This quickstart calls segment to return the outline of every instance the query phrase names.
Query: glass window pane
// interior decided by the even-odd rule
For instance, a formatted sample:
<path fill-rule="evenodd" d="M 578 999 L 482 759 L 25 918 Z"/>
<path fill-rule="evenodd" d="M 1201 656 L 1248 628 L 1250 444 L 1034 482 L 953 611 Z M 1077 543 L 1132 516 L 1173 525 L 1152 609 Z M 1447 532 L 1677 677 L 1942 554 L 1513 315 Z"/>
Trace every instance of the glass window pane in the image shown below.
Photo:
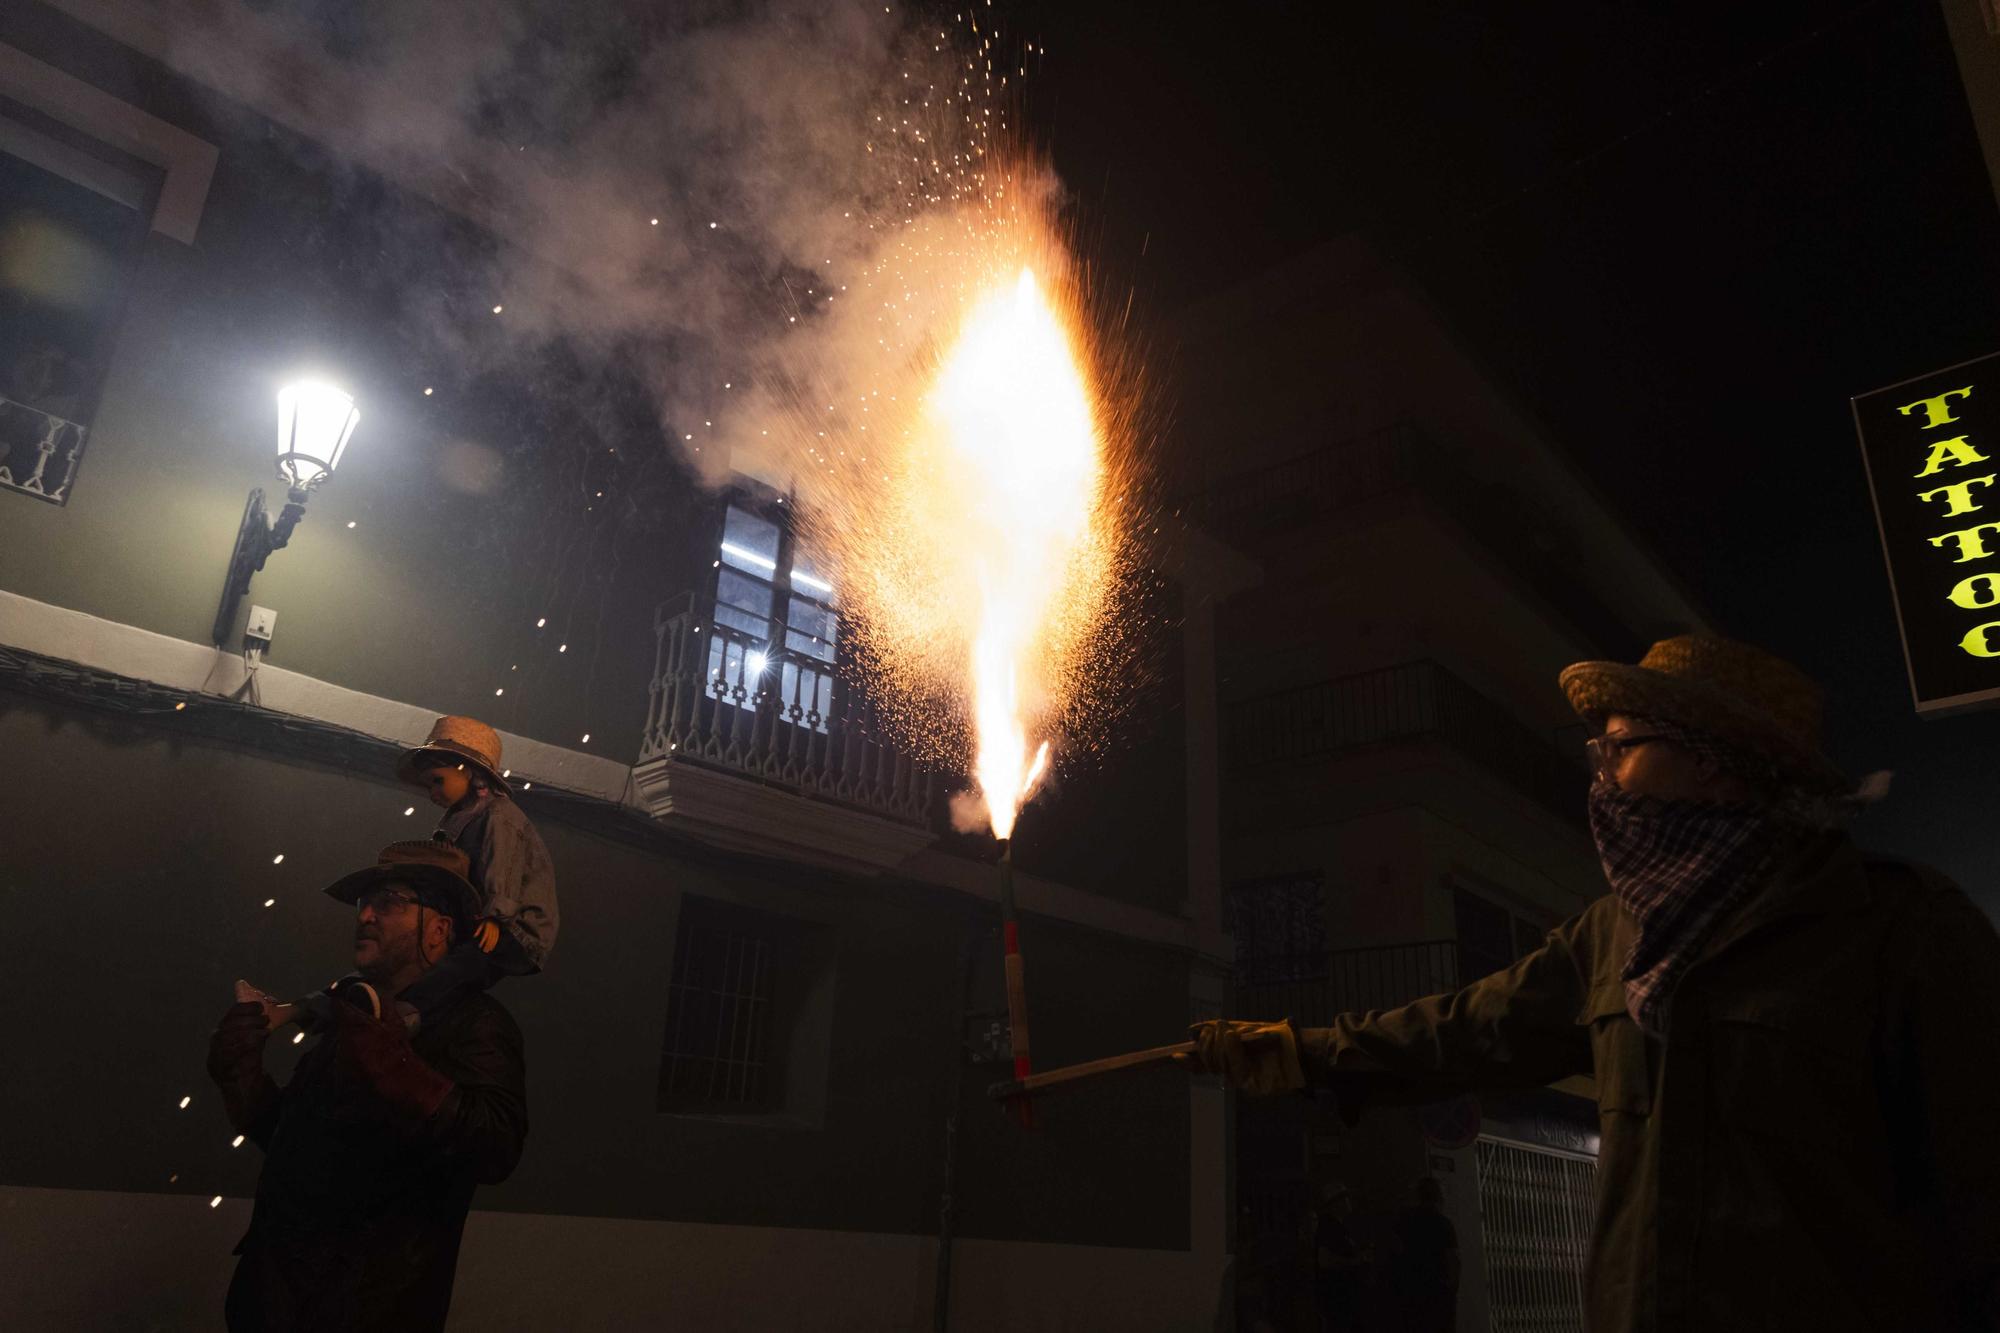
<path fill-rule="evenodd" d="M 809 549 L 801 545 L 795 548 L 791 573 L 792 583 L 798 590 L 823 602 L 831 602 L 834 598 L 834 588 L 822 562 L 818 561 Z"/>
<path fill-rule="evenodd" d="M 1466 983 L 1507 967 L 1514 960 L 1511 918 L 1506 910 L 1462 889 L 1454 888 L 1454 915 L 1463 976 L 1462 981 Z"/>
<path fill-rule="evenodd" d="M 790 651 L 831 663 L 835 657 L 839 619 L 835 613 L 807 599 L 794 595 L 787 601 L 787 646 Z"/>
<path fill-rule="evenodd" d="M 773 588 L 766 582 L 748 577 L 725 567 L 718 574 L 716 595 L 719 608 L 728 607 L 765 621 L 771 616 L 774 604 Z"/>
<path fill-rule="evenodd" d="M 726 509 L 724 533 L 720 553 L 724 563 L 769 579 L 776 572 L 779 549 L 779 530 L 776 525 L 732 505 Z"/>

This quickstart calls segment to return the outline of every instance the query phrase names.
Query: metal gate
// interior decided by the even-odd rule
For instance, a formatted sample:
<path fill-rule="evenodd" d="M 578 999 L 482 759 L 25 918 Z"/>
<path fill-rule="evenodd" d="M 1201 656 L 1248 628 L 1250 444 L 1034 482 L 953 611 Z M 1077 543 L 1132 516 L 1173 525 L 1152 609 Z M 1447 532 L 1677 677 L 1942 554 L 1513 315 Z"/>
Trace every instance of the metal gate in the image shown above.
<path fill-rule="evenodd" d="M 1596 1162 L 1591 1158 L 1482 1137 L 1476 1143 L 1481 1222 L 1491 1333 L 1583 1333 L 1582 1279 L 1594 1215 Z"/>

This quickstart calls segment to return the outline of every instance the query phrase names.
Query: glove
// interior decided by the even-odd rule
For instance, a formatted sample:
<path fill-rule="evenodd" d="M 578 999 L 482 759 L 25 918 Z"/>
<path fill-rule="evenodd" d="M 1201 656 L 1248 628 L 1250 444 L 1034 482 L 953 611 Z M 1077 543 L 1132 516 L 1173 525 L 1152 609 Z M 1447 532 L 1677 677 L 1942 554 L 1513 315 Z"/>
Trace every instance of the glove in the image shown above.
<path fill-rule="evenodd" d="M 1222 1075 L 1232 1087 L 1249 1094 L 1260 1096 L 1305 1088 L 1296 1035 L 1289 1021 L 1266 1023 L 1232 1020 L 1213 1020 L 1193 1025 L 1190 1029 L 1196 1048 L 1192 1055 L 1176 1056 L 1177 1061 L 1205 1072 Z"/>
<path fill-rule="evenodd" d="M 376 1020 L 347 1005 L 335 1005 L 338 1051 L 341 1060 L 399 1113 L 422 1121 L 433 1117 L 456 1086 L 452 1081 L 432 1068 L 413 1050 L 402 1022 Z"/>
<path fill-rule="evenodd" d="M 253 1081 L 263 1074 L 263 1050 L 270 1036 L 264 1005 L 260 999 L 234 1003 L 225 1012 L 211 1036 L 207 1059 L 207 1070 L 212 1080 L 221 1086 L 242 1085 Z"/>

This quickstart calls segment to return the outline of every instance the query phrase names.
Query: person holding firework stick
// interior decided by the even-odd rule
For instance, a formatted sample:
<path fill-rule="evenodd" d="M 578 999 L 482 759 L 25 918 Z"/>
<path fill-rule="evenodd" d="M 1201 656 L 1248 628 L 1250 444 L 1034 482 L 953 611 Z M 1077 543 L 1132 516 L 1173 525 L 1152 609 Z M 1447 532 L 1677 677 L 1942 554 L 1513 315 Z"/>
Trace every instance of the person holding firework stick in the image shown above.
<path fill-rule="evenodd" d="M 1793 666 L 1742 643 L 1699 634 L 1657 642 L 1638 665 L 1579 662 L 1559 677 L 1571 705 L 1597 732 L 1588 815 L 1610 891 L 1508 969 L 1394 1010 L 1342 1015 L 1324 1029 L 1220 1020 L 1196 1025 L 1188 1049 L 1137 1053 L 1129 1062 L 1174 1058 L 1257 1095 L 1316 1086 L 1333 1091 L 1350 1117 L 1369 1104 L 1420 1104 L 1476 1091 L 1535 1088 L 1575 1075 L 1595 1076 L 1601 1128 L 1597 1209 L 1585 1281 L 1585 1325 L 1595 1333 L 2000 1329 L 2000 1082 L 1991 1067 L 2000 1032 L 2000 935 L 1964 893 L 1928 868 L 1863 857 L 1843 830 L 1846 817 L 1886 788 L 1886 776 L 1852 789 L 1819 749 L 1820 690 Z"/>
<path fill-rule="evenodd" d="M 207 1064 L 233 1127 L 265 1152 L 249 1228 L 236 1248 L 240 1258 L 225 1301 L 225 1324 L 234 1333 L 322 1330 L 432 1331 L 445 1327 L 461 1236 L 475 1189 L 506 1179 L 519 1159 L 528 1128 L 522 1034 L 510 1014 L 487 994 L 460 989 L 414 1032 L 398 1018 L 392 1003 L 431 976 L 478 920 L 482 905 L 462 851 L 431 841 L 410 841 L 384 847 L 374 864 L 328 885 L 327 895 L 353 908 L 354 966 L 369 989 L 340 988 L 331 1014 L 283 1087 L 266 1072 L 264 1054 L 272 1033 L 265 1006 L 255 992 L 239 994 L 211 1036 Z M 359 1007 L 363 993 L 391 1002 Z"/>

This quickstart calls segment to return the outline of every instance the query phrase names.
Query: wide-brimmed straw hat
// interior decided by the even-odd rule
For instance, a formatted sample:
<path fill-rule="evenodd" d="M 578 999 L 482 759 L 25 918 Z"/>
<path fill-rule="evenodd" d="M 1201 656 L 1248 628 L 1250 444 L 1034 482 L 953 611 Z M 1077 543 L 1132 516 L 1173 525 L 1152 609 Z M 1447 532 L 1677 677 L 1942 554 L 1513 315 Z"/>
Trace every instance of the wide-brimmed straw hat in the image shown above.
<path fill-rule="evenodd" d="M 1766 763 L 1783 779 L 1816 790 L 1832 791 L 1848 785 L 1846 778 L 1822 751 L 1820 736 L 1825 691 L 1796 667 L 1753 646 L 1707 634 L 1691 634 L 1655 642 L 1637 666 L 1596 660 L 1572 664 L 1558 678 L 1573 709 L 1593 725 L 1614 713 L 1656 719 L 1708 735 L 1724 746 Z"/>
<path fill-rule="evenodd" d="M 398 761 L 397 774 L 401 780 L 414 785 L 424 786 L 423 771 L 440 764 L 460 763 L 476 768 L 488 781 L 504 790 L 507 786 L 501 770 L 501 743 L 498 733 L 490 726 L 474 718 L 448 715 L 436 720 L 425 743 L 405 752 Z"/>
<path fill-rule="evenodd" d="M 421 904 L 452 918 L 464 929 L 480 916 L 480 898 L 469 879 L 470 862 L 467 853 L 440 839 L 395 842 L 382 849 L 375 865 L 350 873 L 324 888 L 324 893 L 342 903 L 353 904 L 374 889 L 393 882 L 409 888 Z"/>

